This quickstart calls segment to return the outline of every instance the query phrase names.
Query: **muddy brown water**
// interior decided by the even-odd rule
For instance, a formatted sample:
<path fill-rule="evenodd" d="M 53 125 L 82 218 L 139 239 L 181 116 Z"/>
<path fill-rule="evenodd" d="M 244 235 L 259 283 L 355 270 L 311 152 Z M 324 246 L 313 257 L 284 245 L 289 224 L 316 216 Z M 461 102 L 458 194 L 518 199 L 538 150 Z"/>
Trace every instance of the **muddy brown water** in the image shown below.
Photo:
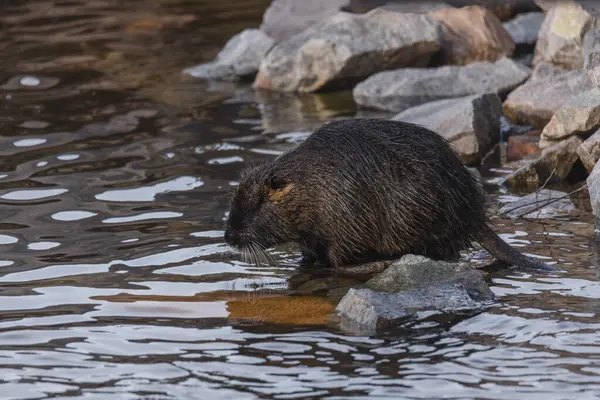
<path fill-rule="evenodd" d="M 317 125 L 328 119 L 355 115 L 356 109 L 347 93 L 318 96 L 255 95 L 246 85 L 209 84 L 181 79 L 180 69 L 211 59 L 230 36 L 244 28 L 258 25 L 267 0 L 213 1 L 14 1 L 1 1 L 0 28 L 0 399 L 74 398 L 108 399 L 399 398 L 572 399 L 598 398 L 600 394 L 600 287 L 589 239 L 593 233 L 592 218 L 586 208 L 574 218 L 537 221 L 495 220 L 495 228 L 523 251 L 561 264 L 567 273 L 554 277 L 505 270 L 492 273 L 493 289 L 500 299 L 496 307 L 471 318 L 371 336 L 351 335 L 328 320 L 333 306 L 327 292 L 354 282 L 345 278 L 307 275 L 296 267 L 299 256 L 292 247 L 273 252 L 278 265 L 256 266 L 227 255 L 221 237 L 228 194 L 243 164 L 268 159 L 291 147 Z M 491 188 L 490 207 L 522 194 Z"/>

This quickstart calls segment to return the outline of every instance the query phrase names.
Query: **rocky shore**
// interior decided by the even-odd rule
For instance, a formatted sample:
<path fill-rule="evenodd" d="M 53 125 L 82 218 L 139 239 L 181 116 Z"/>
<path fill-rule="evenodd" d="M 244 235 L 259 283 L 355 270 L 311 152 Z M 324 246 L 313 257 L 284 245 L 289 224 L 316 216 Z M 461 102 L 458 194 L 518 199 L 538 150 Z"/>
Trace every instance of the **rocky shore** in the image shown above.
<path fill-rule="evenodd" d="M 468 166 L 479 167 L 496 151 L 500 142 L 506 142 L 508 158 L 504 167 L 512 171 L 496 183 L 510 187 L 539 189 L 548 184 L 567 182 L 578 187 L 587 184 L 592 208 L 597 216 L 597 228 L 600 232 L 600 34 L 600 2 L 585 0 L 526 0 L 418 1 L 352 0 L 312 1 L 273 0 L 258 28 L 245 30 L 231 38 L 213 62 L 185 69 L 184 74 L 211 81 L 250 81 L 256 93 L 324 93 L 351 91 L 358 113 L 385 112 L 390 118 L 424 125 L 447 138 Z M 392 324 L 423 309 L 479 309 L 494 298 L 481 277 L 468 276 L 487 290 L 475 290 L 456 277 L 465 273 L 460 264 L 438 264 L 436 269 L 453 272 L 440 281 L 431 281 L 389 291 L 369 281 L 365 287 L 351 290 L 338 305 L 338 311 L 352 322 L 375 328 Z M 506 211 L 509 218 L 537 215 L 553 215 L 571 211 L 572 205 L 565 194 L 540 190 L 532 201 L 547 196 L 549 206 L 532 208 L 529 214 Z M 380 274 L 395 274 L 407 265 L 403 258 Z M 408 264 L 427 269 L 427 260 L 410 259 Z"/>

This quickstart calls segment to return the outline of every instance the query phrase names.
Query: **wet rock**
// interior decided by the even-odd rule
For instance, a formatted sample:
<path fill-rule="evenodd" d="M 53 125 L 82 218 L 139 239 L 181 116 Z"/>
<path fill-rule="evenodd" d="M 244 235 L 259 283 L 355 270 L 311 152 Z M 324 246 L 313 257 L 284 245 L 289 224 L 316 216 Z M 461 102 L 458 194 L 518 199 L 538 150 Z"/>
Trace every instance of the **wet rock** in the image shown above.
<path fill-rule="evenodd" d="M 574 95 L 592 88 L 583 70 L 566 70 L 547 63 L 541 63 L 534 68 L 531 78 L 509 94 L 503 105 L 503 113 L 516 122 L 531 125 L 538 128 L 543 128 L 557 111 Z"/>
<path fill-rule="evenodd" d="M 600 229 L 600 162 L 597 162 L 589 176 L 586 181 L 588 188 L 589 194 L 592 210 L 596 218 L 595 225 L 597 233 Z"/>
<path fill-rule="evenodd" d="M 583 68 L 584 64 L 583 49 L 583 38 L 592 16 L 579 5 L 573 1 L 567 0 L 555 2 L 546 14 L 540 30 L 535 50 L 535 54 L 533 63 L 536 65 L 541 62 L 550 62 L 558 66 L 570 69 L 578 69 Z"/>
<path fill-rule="evenodd" d="M 434 286 L 393 293 L 377 292 L 370 289 L 350 289 L 337 306 L 336 310 L 341 318 L 341 325 L 344 330 L 355 332 L 371 333 L 395 327 L 412 318 L 417 317 L 420 312 L 427 311 L 439 311 L 445 313 L 455 313 L 476 312 L 484 309 L 490 303 L 474 300 L 462 284 L 439 284 Z"/>
<path fill-rule="evenodd" d="M 341 12 L 276 45 L 262 61 L 253 87 L 281 91 L 311 92 L 327 87 L 346 87 L 381 70 L 413 66 L 424 66 L 440 47 L 440 27 L 438 22 L 431 18 L 421 14 L 404 14 L 377 9 L 363 15 L 359 15 Z"/>
<path fill-rule="evenodd" d="M 256 74 L 259 65 L 264 56 L 274 43 L 274 40 L 258 29 L 246 29 L 231 38 L 219 53 L 214 61 L 189 68 L 184 70 L 185 73 L 197 78 L 206 79 L 231 80 L 236 80 L 241 77 L 247 77 Z"/>
<path fill-rule="evenodd" d="M 498 95 L 493 93 L 457 98 L 440 100 L 423 104 L 406 110 L 397 115 L 392 119 L 413 123 L 424 126 L 438 133 L 448 140 L 466 163 L 477 163 L 499 139 L 500 125 L 500 119 L 502 111 L 501 101 Z"/>
<path fill-rule="evenodd" d="M 584 66 L 590 80 L 595 86 L 600 87 L 600 27 L 597 27 L 589 31 L 584 38 Z"/>
<path fill-rule="evenodd" d="M 588 172 L 591 172 L 600 158 L 600 130 L 596 132 L 582 143 L 577 149 L 577 153 L 584 166 Z"/>
<path fill-rule="evenodd" d="M 596 129 L 600 126 L 600 88 L 594 88 L 578 94 L 569 99 L 564 105 L 560 107 L 552 117 L 550 121 L 544 128 L 541 135 L 540 147 L 547 147 L 548 142 L 543 141 L 559 141 L 575 134 L 586 133 Z"/>
<path fill-rule="evenodd" d="M 526 48 L 534 47 L 537 41 L 537 37 L 545 15 L 543 12 L 532 12 L 518 15 L 513 19 L 503 24 L 504 28 L 508 31 L 513 41 L 517 47 Z"/>
<path fill-rule="evenodd" d="M 582 142 L 578 137 L 574 136 L 565 140 L 543 149 L 540 156 L 528 162 L 505 178 L 503 182 L 512 186 L 525 186 L 531 184 L 538 184 L 546 182 L 553 183 L 562 181 L 568 176 L 578 158 L 577 150 Z"/>
<path fill-rule="evenodd" d="M 508 138 L 507 149 L 507 159 L 510 161 L 520 160 L 526 158 L 530 158 L 538 155 L 542 152 L 538 144 L 539 140 L 539 137 L 526 135 L 522 135 L 520 136 L 511 136 Z"/>
<path fill-rule="evenodd" d="M 463 66 L 446 66 L 438 68 L 408 68 L 382 72 L 374 75 L 357 85 L 353 91 L 353 96 L 356 103 L 364 107 L 397 112 L 432 101 L 491 92 L 504 93 L 515 88 L 529 77 L 531 71 L 526 67 L 508 58 L 504 58 L 494 62 L 478 62 Z"/>
<path fill-rule="evenodd" d="M 305 0 L 301 1 L 291 0 L 273 0 L 263 15 L 263 20 L 260 29 L 278 42 L 285 40 L 337 13 L 343 6 L 347 5 L 348 0 Z"/>
<path fill-rule="evenodd" d="M 558 217 L 568 217 L 575 211 L 575 207 L 573 203 L 566 193 L 554 190 L 542 189 L 541 190 L 523 197 L 516 201 L 506 204 L 499 211 L 499 215 L 513 219 L 523 218 L 530 219 L 550 219 Z"/>
<path fill-rule="evenodd" d="M 478 61 L 495 61 L 502 58 L 511 56 L 515 49 L 515 45 L 510 35 L 495 15 L 488 9 L 478 6 L 471 6 L 462 8 L 443 8 L 429 13 L 429 15 L 438 20 L 442 25 L 443 32 L 442 41 L 442 56 L 443 62 L 448 64 L 465 65 Z"/>

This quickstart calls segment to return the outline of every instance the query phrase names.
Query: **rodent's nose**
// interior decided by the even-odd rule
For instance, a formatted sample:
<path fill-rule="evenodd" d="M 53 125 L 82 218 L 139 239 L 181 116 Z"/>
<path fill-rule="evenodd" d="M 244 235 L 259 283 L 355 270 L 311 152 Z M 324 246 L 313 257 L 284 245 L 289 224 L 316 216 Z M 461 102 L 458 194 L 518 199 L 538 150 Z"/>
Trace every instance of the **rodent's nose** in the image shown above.
<path fill-rule="evenodd" d="M 235 246 L 238 242 L 238 235 L 231 230 L 232 229 L 228 229 L 225 231 L 224 238 L 226 243 L 233 246 L 234 244 Z"/>

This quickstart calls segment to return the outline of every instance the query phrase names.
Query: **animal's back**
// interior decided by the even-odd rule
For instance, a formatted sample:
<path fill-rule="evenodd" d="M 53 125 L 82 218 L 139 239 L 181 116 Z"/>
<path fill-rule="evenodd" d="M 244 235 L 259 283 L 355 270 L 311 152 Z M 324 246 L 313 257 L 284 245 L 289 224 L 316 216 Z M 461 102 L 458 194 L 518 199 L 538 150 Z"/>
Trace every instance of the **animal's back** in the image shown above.
<path fill-rule="evenodd" d="M 331 122 L 321 127 L 295 150 L 282 160 L 297 164 L 299 169 L 308 162 L 313 166 L 306 172 L 315 190 L 315 202 L 319 204 L 320 234 L 358 253 L 395 254 L 399 249 L 438 258 L 449 257 L 470 244 L 486 224 L 481 195 L 473 178 L 449 145 L 441 136 L 422 127 L 402 122 L 373 119 L 356 119 Z"/>

